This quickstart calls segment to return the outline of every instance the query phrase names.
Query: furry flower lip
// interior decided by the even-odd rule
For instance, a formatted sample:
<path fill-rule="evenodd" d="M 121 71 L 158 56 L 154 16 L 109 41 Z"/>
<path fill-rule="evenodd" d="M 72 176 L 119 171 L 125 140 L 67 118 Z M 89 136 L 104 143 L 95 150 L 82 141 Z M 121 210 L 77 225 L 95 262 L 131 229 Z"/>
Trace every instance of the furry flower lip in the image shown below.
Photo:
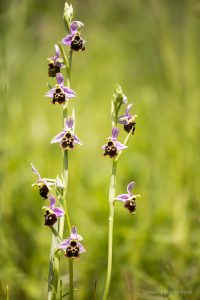
<path fill-rule="evenodd" d="M 82 143 L 78 137 L 79 136 L 75 135 L 73 130 L 74 120 L 71 116 L 65 119 L 65 128 L 57 135 L 51 140 L 51 143 L 60 143 L 60 146 L 65 150 L 70 149 L 68 150 L 74 149 L 76 143 L 81 145 Z"/>
<path fill-rule="evenodd" d="M 116 156 L 117 156 L 118 152 L 119 151 L 123 150 L 127 148 L 128 147 L 124 145 L 118 141 L 117 142 L 117 138 L 119 134 L 119 129 L 116 127 L 115 126 L 112 130 L 112 137 L 109 137 L 108 140 L 107 144 L 103 145 L 102 148 L 105 152 L 104 151 L 104 156 L 110 156 L 108 157 L 112 158 Z"/>
<path fill-rule="evenodd" d="M 60 55 L 60 50 L 58 46 L 58 45 L 55 44 L 54 49 L 55 47 L 55 56 L 47 58 L 49 68 L 48 69 L 48 76 L 51 77 L 55 77 L 57 73 L 60 73 L 60 68 L 64 67 L 65 66 L 63 62 L 63 59 L 59 57 Z"/>
<path fill-rule="evenodd" d="M 54 196 L 53 195 L 49 195 L 48 198 L 50 202 L 50 204 L 49 206 L 45 206 L 42 208 L 46 210 L 45 216 L 44 214 L 45 221 L 45 225 L 50 227 L 54 225 L 56 222 L 58 217 L 62 217 L 65 214 L 63 209 L 59 208 L 60 207 L 55 207 L 56 200 Z"/>
<path fill-rule="evenodd" d="M 44 198 L 45 199 L 49 198 L 48 197 L 49 189 L 50 191 L 50 186 L 54 184 L 53 180 L 50 181 L 52 182 L 49 182 L 43 178 L 41 176 L 34 166 L 33 165 L 32 163 L 31 166 L 33 173 L 34 173 L 38 176 L 38 180 L 33 184 L 33 186 L 37 186 L 38 187 L 40 196 Z"/>
<path fill-rule="evenodd" d="M 80 35 L 80 28 L 85 25 L 82 22 L 78 21 L 74 21 L 71 23 L 70 30 L 70 34 L 66 35 L 61 42 L 62 44 L 70 46 L 70 48 L 74 51 L 85 50 L 85 42 Z"/>
<path fill-rule="evenodd" d="M 116 200 L 120 201 L 124 203 L 124 207 L 128 209 L 131 214 L 135 214 L 136 208 L 136 198 L 138 197 L 142 197 L 139 194 L 137 195 L 132 194 L 131 190 L 134 188 L 135 184 L 135 182 L 130 182 L 127 186 L 127 194 L 121 194 L 116 197 Z"/>
<path fill-rule="evenodd" d="M 76 94 L 73 90 L 69 88 L 64 86 L 64 78 L 62 74 L 61 73 L 57 73 L 56 75 L 57 85 L 45 94 L 46 97 L 48 97 L 52 98 L 52 102 L 54 105 L 57 101 L 58 104 L 63 104 L 66 102 L 68 98 L 73 98 L 77 95 Z"/>
<path fill-rule="evenodd" d="M 129 133 L 132 129 L 132 134 L 134 134 L 135 128 L 136 123 L 135 120 L 137 116 L 138 115 L 132 115 L 130 114 L 130 110 L 132 106 L 132 104 L 129 104 L 126 109 L 126 110 L 125 114 L 119 117 L 118 118 L 118 123 L 123 124 L 124 124 L 124 130 Z"/>
<path fill-rule="evenodd" d="M 82 239 L 81 238 L 77 231 L 76 227 L 74 225 L 71 230 L 70 237 L 69 237 L 65 240 L 64 240 L 58 245 L 58 249 L 64 250 L 65 252 L 65 256 L 69 258 L 70 259 L 74 259 L 78 258 L 80 254 L 86 252 L 85 247 L 84 249 L 83 245 L 78 241 Z"/>

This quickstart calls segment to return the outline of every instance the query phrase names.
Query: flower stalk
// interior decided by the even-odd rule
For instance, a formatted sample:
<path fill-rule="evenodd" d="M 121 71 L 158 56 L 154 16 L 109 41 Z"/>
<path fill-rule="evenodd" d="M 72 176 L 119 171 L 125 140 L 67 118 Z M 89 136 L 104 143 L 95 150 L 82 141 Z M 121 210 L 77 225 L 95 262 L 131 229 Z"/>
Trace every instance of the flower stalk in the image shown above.
<path fill-rule="evenodd" d="M 119 117 L 118 115 L 120 111 L 121 106 L 127 103 L 127 98 L 124 94 L 120 86 L 117 84 L 113 97 L 111 104 L 111 113 L 112 133 L 112 137 L 108 138 L 108 143 L 101 148 L 105 150 L 104 155 L 105 156 L 112 158 L 112 171 L 110 179 L 109 196 L 109 214 L 108 237 L 108 255 L 107 268 L 106 281 L 102 300 L 106 300 L 108 298 L 111 279 L 112 268 L 113 246 L 113 229 L 114 225 L 115 205 L 115 200 L 121 201 L 125 203 L 124 206 L 129 209 L 130 213 L 134 213 L 136 208 L 136 204 L 135 199 L 140 195 L 134 195 L 129 191 L 134 185 L 133 181 L 129 186 L 128 194 L 121 196 L 125 197 L 125 200 L 120 198 L 118 200 L 115 195 L 116 185 L 116 177 L 118 160 L 123 152 L 127 147 L 129 140 L 135 129 L 135 119 L 136 115 L 132 116 L 129 112 L 132 105 L 131 103 L 126 109 L 126 114 Z M 119 130 L 116 123 L 124 124 L 124 130 L 128 133 L 122 145 L 117 139 L 119 134 Z"/>
<path fill-rule="evenodd" d="M 112 265 L 113 245 L 113 233 L 114 213 L 114 207 L 115 193 L 116 179 L 117 163 L 118 162 L 113 159 L 112 170 L 111 178 L 110 179 L 109 198 L 109 223 L 108 242 L 108 256 L 107 269 L 106 282 L 103 296 L 103 300 L 106 300 L 108 296 L 109 292 L 110 283 L 111 279 Z"/>

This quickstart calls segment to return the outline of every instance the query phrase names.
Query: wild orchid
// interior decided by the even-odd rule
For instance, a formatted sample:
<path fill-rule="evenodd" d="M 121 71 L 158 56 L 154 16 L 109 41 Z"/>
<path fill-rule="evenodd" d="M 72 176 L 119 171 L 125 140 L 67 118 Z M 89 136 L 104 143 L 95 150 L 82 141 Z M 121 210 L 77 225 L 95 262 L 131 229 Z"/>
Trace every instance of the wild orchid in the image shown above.
<path fill-rule="evenodd" d="M 112 137 L 109 137 L 108 140 L 107 144 L 103 145 L 102 148 L 104 151 L 105 149 L 104 156 L 110 156 L 108 157 L 112 158 L 116 156 L 117 156 L 118 152 L 119 151 L 123 150 L 127 148 L 128 147 L 118 141 L 117 142 L 117 138 L 119 134 L 119 129 L 116 127 L 115 126 L 112 130 Z"/>
<path fill-rule="evenodd" d="M 63 60 L 64 59 L 60 58 L 60 50 L 58 46 L 58 45 L 55 44 L 54 49 L 55 47 L 55 56 L 47 58 L 49 68 L 48 69 L 48 73 L 49 77 L 55 77 L 57 73 L 60 73 L 60 68 L 65 67 L 64 62 L 63 64 Z"/>
<path fill-rule="evenodd" d="M 70 149 L 74 149 L 75 144 L 82 144 L 79 138 L 74 134 L 73 129 L 74 120 L 73 117 L 68 117 L 65 121 L 65 128 L 57 135 L 51 140 L 51 143 L 60 143 L 60 145 L 63 149 L 64 150 Z"/>
<path fill-rule="evenodd" d="M 57 101 L 58 104 L 64 104 L 67 100 L 69 98 L 73 98 L 77 95 L 76 94 L 73 90 L 66 86 L 64 86 L 64 78 L 62 74 L 61 73 L 57 73 L 56 75 L 57 85 L 45 94 L 46 97 L 52 98 L 52 102 L 54 105 Z"/>
<path fill-rule="evenodd" d="M 45 209 L 45 216 L 44 214 L 45 220 L 45 225 L 47 226 L 51 226 L 55 224 L 57 220 L 58 217 L 60 217 L 64 216 L 65 213 L 63 209 L 58 207 L 55 207 L 56 200 L 54 196 L 49 194 L 48 199 L 50 201 L 50 205 L 48 206 L 44 206 L 43 209 Z"/>
<path fill-rule="evenodd" d="M 74 259 L 78 258 L 80 254 L 86 252 L 85 247 L 84 249 L 83 245 L 78 241 L 82 239 L 78 233 L 76 228 L 74 225 L 71 230 L 70 236 L 66 239 L 64 240 L 58 245 L 58 249 L 64 250 L 65 252 L 65 256 L 69 258 L 70 259 Z"/>
<path fill-rule="evenodd" d="M 127 187 L 128 194 L 124 194 L 120 195 L 116 198 L 115 194 L 116 184 L 117 165 L 120 158 L 122 154 L 123 150 L 127 148 L 127 144 L 131 136 L 133 128 L 128 133 L 123 143 L 118 142 L 117 140 L 119 133 L 119 129 L 115 126 L 119 120 L 125 122 L 129 117 L 129 110 L 131 106 L 129 105 L 126 112 L 126 116 L 119 117 L 120 109 L 122 105 L 127 103 L 127 98 L 123 92 L 121 87 L 118 85 L 114 92 L 113 98 L 111 104 L 111 113 L 112 133 L 112 137 L 108 138 L 108 143 L 101 147 L 105 150 L 104 155 L 114 159 L 112 161 L 112 170 L 110 179 L 109 194 L 108 200 L 109 206 L 109 213 L 108 236 L 108 259 L 106 281 L 102 300 L 107 300 L 109 293 L 110 284 L 111 280 L 112 264 L 113 248 L 113 230 L 115 210 L 115 201 L 117 200 L 125 202 L 124 206 L 132 213 L 135 213 L 136 206 L 135 199 L 140 195 L 132 195 L 131 190 L 135 184 L 132 181 Z"/>
<path fill-rule="evenodd" d="M 67 26 L 67 34 L 58 45 L 55 45 L 55 56 L 48 58 L 49 66 L 48 73 L 50 77 L 56 77 L 57 84 L 46 93 L 45 96 L 51 98 L 53 104 L 57 103 L 62 105 L 62 130 L 51 140 L 51 144 L 58 143 L 60 144 L 63 166 L 62 175 L 56 179 L 51 179 L 43 178 L 32 164 L 32 171 L 37 175 L 38 179 L 34 185 L 38 187 L 40 195 L 45 199 L 49 201 L 49 205 L 44 205 L 45 215 L 45 225 L 49 227 L 52 233 L 51 246 L 49 265 L 48 288 L 48 300 L 63 299 L 67 294 L 70 300 L 74 300 L 74 274 L 73 267 L 74 260 L 86 251 L 81 242 L 81 237 L 78 233 L 76 227 L 71 225 L 68 207 L 70 203 L 67 195 L 69 174 L 69 151 L 75 148 L 76 144 L 82 145 L 81 141 L 74 131 L 75 114 L 74 110 L 71 106 L 73 102 L 68 100 L 75 97 L 76 93 L 70 88 L 70 81 L 72 58 L 73 51 L 85 50 L 85 42 L 81 36 L 81 30 L 83 23 L 79 21 L 72 21 L 73 17 L 73 7 L 66 2 L 64 10 L 64 19 Z M 127 146 L 129 139 L 135 129 L 135 116 L 131 116 L 130 112 L 131 104 L 127 106 L 125 115 L 119 116 L 120 108 L 127 103 L 127 97 L 123 92 L 121 87 L 118 85 L 114 93 L 111 106 L 111 115 L 112 135 L 108 139 L 107 143 L 102 146 L 105 156 L 112 158 L 112 170 L 110 180 L 109 196 L 108 200 L 109 204 L 109 209 L 108 250 L 108 260 L 106 282 L 102 300 L 107 300 L 109 292 L 111 278 L 112 264 L 114 208 L 115 201 L 121 201 L 130 212 L 134 214 L 136 207 L 136 199 L 140 195 L 134 195 L 131 191 L 134 186 L 134 182 L 129 183 L 127 187 L 127 194 L 123 194 L 115 196 L 117 167 L 118 161 Z M 68 259 L 69 287 L 69 291 L 66 295 L 62 293 L 62 281 L 60 278 L 60 267 L 61 259 L 59 250 L 63 250 Z M 123 143 L 118 141 L 119 131 L 117 123 L 124 124 L 124 128 L 128 133 Z M 53 186 L 57 197 L 48 194 Z M 65 67 L 66 77 L 59 71 L 61 67 Z M 66 230 L 68 231 L 67 239 L 62 240 Z M 62 45 L 67 45 L 66 52 Z M 72 112 L 73 117 L 69 116 L 69 112 Z"/>
<path fill-rule="evenodd" d="M 118 117 L 118 123 L 123 124 L 124 124 L 124 130 L 129 133 L 131 130 L 132 132 L 132 134 L 134 134 L 135 128 L 136 123 L 135 120 L 137 116 L 138 115 L 132 115 L 130 114 L 130 110 L 132 106 L 132 104 L 129 104 L 126 109 L 126 111 L 124 115 Z"/>
<path fill-rule="evenodd" d="M 116 197 L 116 200 L 120 201 L 124 203 L 124 207 L 128 209 L 130 213 L 135 214 L 136 208 L 136 200 L 138 197 L 142 197 L 138 194 L 136 195 L 132 194 L 131 190 L 135 187 L 135 182 L 130 182 L 127 186 L 127 193 L 125 194 L 121 194 Z"/>
<path fill-rule="evenodd" d="M 82 22 L 78 21 L 73 21 L 71 24 L 70 29 L 70 33 L 66 35 L 63 39 L 61 43 L 65 45 L 71 46 L 69 47 L 74 51 L 85 50 L 85 41 L 81 38 L 80 33 L 80 28 L 85 25 Z"/>
<path fill-rule="evenodd" d="M 37 175 L 38 176 L 38 180 L 31 186 L 35 186 L 38 187 L 39 192 L 40 196 L 44 198 L 45 199 L 49 198 L 48 197 L 49 190 L 51 189 L 50 186 L 54 184 L 54 180 L 52 179 L 46 179 L 42 178 L 38 171 L 36 169 L 33 165 L 32 163 L 31 166 L 33 173 Z"/>

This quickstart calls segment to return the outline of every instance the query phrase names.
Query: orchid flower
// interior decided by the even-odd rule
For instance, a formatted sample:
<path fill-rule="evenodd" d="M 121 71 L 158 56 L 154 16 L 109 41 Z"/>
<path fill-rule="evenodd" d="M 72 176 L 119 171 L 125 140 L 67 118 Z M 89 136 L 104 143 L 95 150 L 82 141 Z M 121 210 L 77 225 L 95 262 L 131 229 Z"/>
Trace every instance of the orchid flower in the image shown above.
<path fill-rule="evenodd" d="M 51 226 L 55 224 L 57 220 L 58 217 L 62 217 L 65 214 L 63 209 L 58 207 L 55 207 L 56 200 L 54 196 L 53 195 L 49 195 L 48 198 L 50 202 L 50 204 L 49 206 L 45 206 L 42 208 L 46 210 L 45 216 L 44 214 L 45 220 L 45 225 L 47 226 Z"/>
<path fill-rule="evenodd" d="M 134 188 L 135 184 L 135 182 L 130 182 L 127 186 L 127 194 L 121 194 L 116 197 L 116 200 L 120 201 L 124 203 L 124 207 L 128 209 L 131 212 L 129 213 L 135 214 L 136 206 L 136 201 L 135 201 L 137 197 L 142 197 L 139 194 L 137 195 L 132 194 L 131 190 Z"/>
<path fill-rule="evenodd" d="M 60 50 L 58 46 L 58 45 L 55 44 L 54 49 L 55 47 L 55 56 L 47 58 L 48 62 L 49 70 L 48 68 L 48 73 L 49 77 L 55 77 L 57 73 L 60 73 L 60 68 L 64 67 L 65 66 L 63 62 L 63 59 L 60 58 Z"/>
<path fill-rule="evenodd" d="M 105 156 L 109 156 L 111 158 L 115 157 L 118 153 L 118 151 L 124 150 L 128 147 L 124 145 L 118 141 L 117 140 L 118 135 L 119 133 L 119 129 L 116 127 L 115 126 L 112 130 L 112 137 L 109 137 L 108 139 L 108 143 L 102 146 L 102 149 L 105 150 L 104 155 Z"/>
<path fill-rule="evenodd" d="M 73 149 L 76 143 L 77 144 L 82 144 L 79 138 L 74 134 L 73 129 L 74 120 L 73 117 L 69 117 L 65 119 L 65 128 L 57 135 L 51 140 L 51 143 L 60 143 L 60 145 L 63 149 L 64 150 L 69 149 Z"/>
<path fill-rule="evenodd" d="M 57 85 L 45 94 L 46 97 L 49 97 L 53 99 L 52 102 L 54 105 L 56 102 L 60 104 L 64 104 L 67 100 L 68 98 L 72 98 L 76 96 L 76 93 L 71 89 L 65 86 L 64 85 L 64 78 L 62 74 L 61 73 L 57 73 L 56 75 Z"/>
<path fill-rule="evenodd" d="M 132 104 L 129 104 L 126 109 L 126 110 L 125 114 L 119 117 L 118 118 L 118 123 L 123 124 L 124 124 L 124 129 L 126 132 L 130 132 L 132 129 L 132 134 L 134 134 L 135 128 L 135 123 L 136 125 L 135 118 L 138 116 L 136 115 L 132 115 L 130 114 L 130 110 L 132 106 Z"/>
<path fill-rule="evenodd" d="M 64 37 L 62 41 L 61 42 L 62 44 L 70 46 L 72 50 L 76 51 L 83 50 L 81 51 L 85 50 L 85 45 L 84 47 L 85 41 L 81 38 L 80 33 L 80 28 L 85 25 L 82 22 L 78 21 L 73 21 L 71 24 L 70 29 L 70 33 Z"/>
<path fill-rule="evenodd" d="M 50 185 L 51 185 L 55 184 L 51 181 L 53 181 L 52 179 L 50 182 L 41 177 L 41 176 L 34 166 L 33 165 L 32 163 L 31 166 L 33 173 L 37 175 L 38 176 L 38 180 L 31 186 L 36 186 L 38 187 L 40 196 L 46 199 L 48 198 L 48 195 L 50 188 L 51 190 Z"/>
<path fill-rule="evenodd" d="M 75 259 L 75 258 L 79 257 L 80 254 L 86 252 L 85 248 L 82 245 L 82 244 L 78 241 L 82 239 L 81 238 L 79 234 L 78 235 L 77 230 L 75 226 L 73 226 L 71 230 L 70 237 L 69 237 L 61 242 L 58 246 L 58 248 L 65 251 L 65 256 L 71 259 Z"/>

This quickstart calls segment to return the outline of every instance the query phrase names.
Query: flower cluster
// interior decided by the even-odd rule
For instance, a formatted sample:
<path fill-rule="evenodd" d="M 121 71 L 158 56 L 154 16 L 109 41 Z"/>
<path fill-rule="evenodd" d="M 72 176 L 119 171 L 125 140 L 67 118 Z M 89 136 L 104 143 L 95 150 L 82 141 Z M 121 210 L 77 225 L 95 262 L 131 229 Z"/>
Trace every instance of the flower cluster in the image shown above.
<path fill-rule="evenodd" d="M 82 22 L 78 21 L 72 21 L 73 15 L 73 7 L 66 2 L 64 10 L 64 19 L 67 25 L 68 33 L 59 44 L 54 44 L 55 54 L 47 58 L 48 64 L 48 76 L 56 79 L 56 82 L 54 86 L 49 84 L 50 90 L 44 95 L 51 99 L 52 104 L 58 104 L 63 106 L 63 116 L 68 114 L 65 110 L 68 105 L 69 99 L 76 97 L 75 91 L 69 87 L 69 80 L 71 68 L 71 62 L 72 51 L 85 50 L 85 42 L 81 36 L 81 28 L 84 26 Z M 66 215 L 66 219 L 68 219 L 68 215 L 67 208 L 64 212 L 64 207 L 66 208 L 65 202 L 66 188 L 65 189 L 66 180 L 65 175 L 67 170 L 63 170 L 62 180 L 58 177 L 55 179 L 43 178 L 33 165 L 31 163 L 32 170 L 35 175 L 37 175 L 37 179 L 33 186 L 37 188 L 41 197 L 49 203 L 43 207 L 44 213 L 44 225 L 50 227 L 54 233 L 58 230 L 57 234 L 58 236 L 63 234 L 64 226 L 64 215 Z M 69 116 L 64 119 L 64 129 L 60 132 L 52 139 L 50 143 L 59 143 L 61 148 L 64 152 L 64 157 L 67 157 L 66 151 L 74 149 L 77 144 L 82 145 L 81 141 L 75 133 L 74 118 L 75 117 Z M 57 247 L 59 249 L 65 250 L 66 257 L 76 259 L 82 253 L 86 251 L 79 241 L 80 237 L 77 232 L 76 227 L 72 227 L 70 237 L 60 243 Z M 64 67 L 67 73 L 66 82 L 60 70 Z M 68 55 L 66 55 L 63 45 L 67 45 Z M 55 190 L 56 197 L 52 194 L 52 190 Z M 58 226 L 53 226 L 57 223 L 58 221 Z M 69 230 L 71 228 L 68 223 Z"/>
<path fill-rule="evenodd" d="M 103 145 L 102 148 L 104 151 L 104 155 L 114 159 L 115 163 L 119 156 L 124 149 L 128 148 L 126 144 L 130 138 L 131 135 L 134 134 L 136 122 L 135 121 L 137 115 L 131 115 L 130 110 L 133 104 L 128 104 L 125 110 L 125 114 L 119 116 L 121 106 L 126 105 L 128 101 L 127 97 L 123 92 L 121 86 L 117 85 L 116 89 L 115 89 L 112 101 L 112 110 L 111 112 L 113 128 L 112 129 L 112 136 L 108 138 L 107 144 Z M 134 182 L 130 182 L 127 187 L 127 194 L 122 194 L 116 197 L 117 198 L 112 201 L 116 200 L 124 202 L 124 207 L 128 209 L 131 214 L 134 214 L 136 210 L 136 199 L 141 195 L 135 195 L 130 192 L 134 188 L 135 184 Z M 119 128 L 115 124 L 124 124 L 124 129 L 128 134 L 126 138 L 123 143 L 119 142 L 117 139 L 119 135 Z"/>
<path fill-rule="evenodd" d="M 45 199 L 49 199 L 50 205 L 48 206 L 44 206 L 43 209 L 45 209 L 45 216 L 44 214 L 45 220 L 45 225 L 50 227 L 54 225 L 56 222 L 58 217 L 62 217 L 65 214 L 63 209 L 58 207 L 55 207 L 56 199 L 53 195 L 49 195 L 49 191 L 51 190 L 51 187 L 49 187 L 54 185 L 57 189 L 58 191 L 58 185 L 60 189 L 61 184 L 60 181 L 61 181 L 59 178 L 55 179 L 50 179 L 42 178 L 41 176 L 34 166 L 31 163 L 32 171 L 38 176 L 38 180 L 32 185 L 38 188 L 40 196 Z"/>

